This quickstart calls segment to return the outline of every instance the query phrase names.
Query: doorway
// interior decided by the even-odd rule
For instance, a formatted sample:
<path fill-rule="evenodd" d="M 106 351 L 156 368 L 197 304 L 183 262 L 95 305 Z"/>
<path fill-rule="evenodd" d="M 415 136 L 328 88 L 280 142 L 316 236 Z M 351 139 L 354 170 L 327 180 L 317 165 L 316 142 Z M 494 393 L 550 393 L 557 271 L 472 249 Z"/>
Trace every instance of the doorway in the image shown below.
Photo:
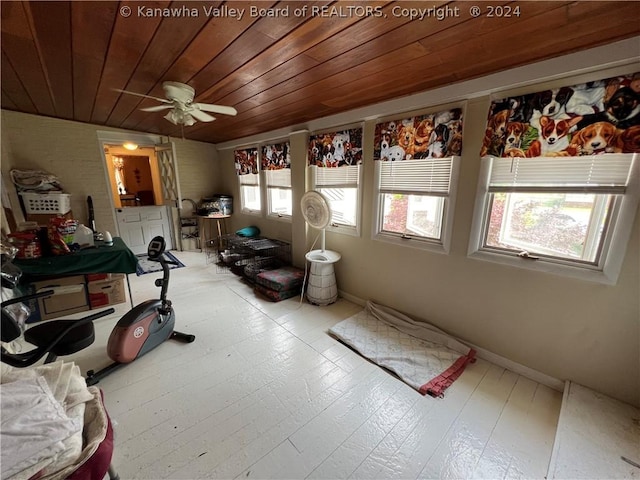
<path fill-rule="evenodd" d="M 114 145 L 104 144 L 105 159 L 110 179 L 113 201 L 116 208 L 136 206 L 143 206 L 164 205 L 163 201 L 160 176 L 160 172 L 154 147 L 139 147 L 133 152 L 125 149 L 122 145 Z"/>
<path fill-rule="evenodd" d="M 104 158 L 111 189 L 111 193 L 119 235 L 135 255 L 146 254 L 148 245 L 152 238 L 159 235 L 165 238 L 168 250 L 172 249 L 174 244 L 170 206 L 165 206 L 162 184 L 162 175 L 156 152 L 155 146 L 141 146 L 133 150 L 126 149 L 122 144 L 103 143 Z"/>

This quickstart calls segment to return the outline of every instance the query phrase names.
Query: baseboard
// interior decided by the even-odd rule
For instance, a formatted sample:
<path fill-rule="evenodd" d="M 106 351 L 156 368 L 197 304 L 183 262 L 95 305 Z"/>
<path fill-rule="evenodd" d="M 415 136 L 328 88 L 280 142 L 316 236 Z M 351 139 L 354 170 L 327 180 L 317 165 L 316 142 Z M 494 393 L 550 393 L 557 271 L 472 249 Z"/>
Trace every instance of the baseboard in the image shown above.
<path fill-rule="evenodd" d="M 566 414 L 568 399 L 570 388 L 570 381 L 566 381 L 564 384 L 563 397 L 561 405 L 555 437 L 546 477 L 545 478 L 551 479 L 555 478 L 554 472 L 556 471 L 556 467 L 558 460 L 558 455 L 560 447 L 560 427 Z"/>
<path fill-rule="evenodd" d="M 338 292 L 339 297 L 349 301 L 356 304 L 364 307 L 366 304 L 366 300 L 360 298 L 356 296 L 350 294 L 340 290 Z"/>
<path fill-rule="evenodd" d="M 560 392 L 564 392 L 565 383 L 561 380 L 542 373 L 526 366 L 494 353 L 476 345 L 470 343 L 464 340 L 454 337 L 454 338 L 476 350 L 477 357 L 495 364 L 534 381 Z M 343 291 L 339 291 L 339 296 L 344 299 L 361 306 L 365 306 L 368 301 Z"/>
<path fill-rule="evenodd" d="M 532 380 L 560 392 L 564 391 L 565 383 L 561 380 L 543 373 L 499 355 L 465 341 L 460 340 L 476 350 L 478 358 L 481 358 Z"/>

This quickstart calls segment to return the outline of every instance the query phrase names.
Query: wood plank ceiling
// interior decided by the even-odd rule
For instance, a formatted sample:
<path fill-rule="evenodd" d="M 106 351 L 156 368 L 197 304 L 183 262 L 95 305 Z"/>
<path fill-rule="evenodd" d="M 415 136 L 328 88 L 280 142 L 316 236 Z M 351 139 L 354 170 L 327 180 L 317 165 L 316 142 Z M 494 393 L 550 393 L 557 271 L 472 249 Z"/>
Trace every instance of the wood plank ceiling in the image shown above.
<path fill-rule="evenodd" d="M 588 48 L 640 34 L 640 7 L 636 1 L 565 1 L 477 2 L 483 12 L 476 18 L 471 15 L 472 2 L 371 1 L 265 1 L 257 1 L 41 2 L 1 2 L 1 105 L 3 109 L 180 137 L 182 129 L 164 119 L 165 112 L 145 113 L 140 108 L 158 105 L 158 101 L 119 93 L 113 89 L 124 89 L 163 98 L 162 82 L 168 80 L 187 83 L 196 89 L 196 101 L 235 106 L 238 116 L 217 115 L 217 121 L 184 128 L 184 138 L 217 143 L 289 126 L 298 127 L 310 120 Z M 425 16 L 421 21 L 405 15 L 412 9 L 421 9 Z M 270 14 L 279 13 L 277 17 L 255 15 L 257 7 Z M 166 15 L 166 11 L 182 12 L 180 17 Z M 494 17 L 488 16 L 492 5 Z"/>

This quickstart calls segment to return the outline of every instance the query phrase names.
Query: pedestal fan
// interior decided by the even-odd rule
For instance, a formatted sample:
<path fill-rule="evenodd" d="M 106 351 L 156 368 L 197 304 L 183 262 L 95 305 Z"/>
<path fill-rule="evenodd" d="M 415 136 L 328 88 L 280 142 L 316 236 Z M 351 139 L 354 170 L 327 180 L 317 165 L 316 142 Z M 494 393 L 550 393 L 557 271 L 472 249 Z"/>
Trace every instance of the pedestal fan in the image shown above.
<path fill-rule="evenodd" d="M 331 221 L 331 211 L 328 200 L 318 191 L 309 191 L 304 194 L 301 200 L 302 213 L 308 225 L 321 231 L 321 248 L 310 251 L 304 256 L 311 264 L 306 294 L 308 302 L 318 305 L 328 305 L 335 302 L 338 296 L 337 286 L 333 264 L 340 260 L 341 256 L 338 252 L 325 249 L 325 230 Z"/>

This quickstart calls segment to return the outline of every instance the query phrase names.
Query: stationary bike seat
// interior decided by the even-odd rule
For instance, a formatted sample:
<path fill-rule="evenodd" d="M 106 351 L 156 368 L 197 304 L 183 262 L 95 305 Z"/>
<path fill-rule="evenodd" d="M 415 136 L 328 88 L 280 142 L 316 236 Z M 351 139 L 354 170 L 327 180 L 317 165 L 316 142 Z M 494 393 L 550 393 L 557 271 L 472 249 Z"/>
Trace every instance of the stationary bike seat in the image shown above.
<path fill-rule="evenodd" d="M 95 339 L 95 330 L 92 322 L 88 322 L 71 329 L 51 350 L 55 355 L 60 356 L 68 355 L 79 351 L 91 345 Z M 38 347 L 46 346 L 52 342 L 55 338 L 73 323 L 77 323 L 77 320 L 58 320 L 56 321 L 44 323 L 30 328 L 25 331 L 24 336 L 26 341 Z"/>

